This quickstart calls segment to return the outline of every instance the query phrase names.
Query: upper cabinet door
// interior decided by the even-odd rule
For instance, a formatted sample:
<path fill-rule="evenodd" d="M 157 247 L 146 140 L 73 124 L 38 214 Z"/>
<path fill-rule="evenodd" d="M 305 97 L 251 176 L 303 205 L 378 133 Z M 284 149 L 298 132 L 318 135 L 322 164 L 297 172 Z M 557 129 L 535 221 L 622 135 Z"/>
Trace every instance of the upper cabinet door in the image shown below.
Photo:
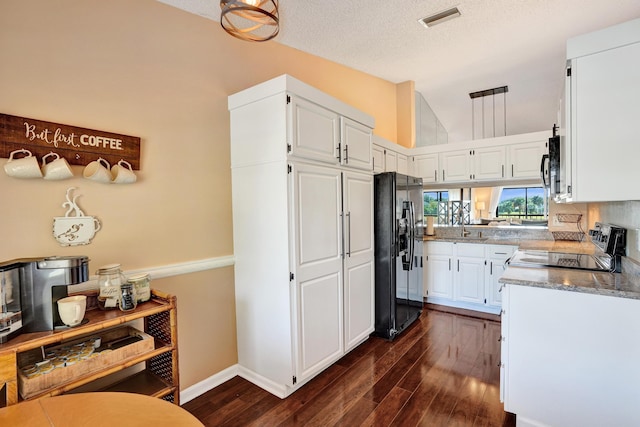
<path fill-rule="evenodd" d="M 423 183 L 433 183 L 438 182 L 438 154 L 430 154 L 426 155 L 421 155 L 415 156 L 414 161 L 414 175 L 423 179 Z"/>
<path fill-rule="evenodd" d="M 507 173 L 508 178 L 522 179 L 523 178 L 540 178 L 540 165 L 543 154 L 546 152 L 546 141 L 538 141 L 529 143 L 516 144 L 509 147 L 509 167 Z"/>
<path fill-rule="evenodd" d="M 372 145 L 373 170 L 374 174 L 385 172 L 385 150 L 381 147 L 376 145 Z"/>
<path fill-rule="evenodd" d="M 458 150 L 449 152 L 441 153 L 440 164 L 442 171 L 443 181 L 446 182 L 471 181 L 470 163 L 470 150 Z"/>
<path fill-rule="evenodd" d="M 396 152 L 386 149 L 385 152 L 385 172 L 398 172 L 398 156 Z"/>
<path fill-rule="evenodd" d="M 340 119 L 339 115 L 316 104 L 291 95 L 291 100 L 289 104 L 291 117 L 291 134 L 287 143 L 290 144 L 290 155 L 336 165 L 340 162 L 339 142 L 340 134 Z M 369 152 L 369 163 L 371 157 Z"/>
<path fill-rule="evenodd" d="M 341 148 L 342 152 L 340 158 L 342 165 L 354 168 L 371 171 L 373 169 L 372 158 L 372 129 L 348 118 L 341 117 Z"/>
<path fill-rule="evenodd" d="M 409 172 L 409 167 L 408 158 L 405 154 L 397 153 L 397 172 L 401 174 L 407 175 L 411 174 Z"/>
<path fill-rule="evenodd" d="M 493 147 L 489 147 L 473 149 L 474 166 L 473 177 L 474 180 L 495 180 L 505 178 L 505 171 L 506 149 L 504 146 L 495 146 Z"/>

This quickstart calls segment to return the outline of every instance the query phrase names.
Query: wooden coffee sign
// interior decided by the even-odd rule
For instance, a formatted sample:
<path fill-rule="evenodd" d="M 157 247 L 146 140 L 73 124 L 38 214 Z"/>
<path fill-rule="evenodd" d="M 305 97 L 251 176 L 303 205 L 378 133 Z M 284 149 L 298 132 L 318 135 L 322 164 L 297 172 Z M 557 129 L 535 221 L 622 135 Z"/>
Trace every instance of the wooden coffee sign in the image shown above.
<path fill-rule="evenodd" d="M 122 160 L 129 162 L 134 170 L 140 170 L 140 138 L 44 121 L 22 117 L 8 115 L 0 113 L 0 157 L 7 159 L 12 151 L 23 149 L 29 150 L 32 154 L 40 159 L 48 153 L 53 152 L 65 158 L 70 164 L 83 166 L 101 157 L 113 165 Z"/>

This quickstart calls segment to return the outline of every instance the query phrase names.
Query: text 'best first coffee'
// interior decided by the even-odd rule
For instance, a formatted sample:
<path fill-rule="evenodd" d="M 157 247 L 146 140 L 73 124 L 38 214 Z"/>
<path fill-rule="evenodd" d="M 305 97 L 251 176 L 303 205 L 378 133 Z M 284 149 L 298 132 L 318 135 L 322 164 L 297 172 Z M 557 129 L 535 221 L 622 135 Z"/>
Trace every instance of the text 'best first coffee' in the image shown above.
<path fill-rule="evenodd" d="M 24 123 L 25 129 L 25 137 L 30 141 L 39 140 L 52 145 L 57 148 L 61 142 L 62 143 L 75 147 L 85 146 L 103 148 L 108 148 L 114 150 L 123 150 L 121 139 L 107 137 L 94 135 L 83 134 L 78 136 L 75 133 L 63 134 L 60 128 L 56 128 L 54 132 L 47 128 L 42 129 L 38 129 L 35 124 L 31 124 L 25 121 Z"/>

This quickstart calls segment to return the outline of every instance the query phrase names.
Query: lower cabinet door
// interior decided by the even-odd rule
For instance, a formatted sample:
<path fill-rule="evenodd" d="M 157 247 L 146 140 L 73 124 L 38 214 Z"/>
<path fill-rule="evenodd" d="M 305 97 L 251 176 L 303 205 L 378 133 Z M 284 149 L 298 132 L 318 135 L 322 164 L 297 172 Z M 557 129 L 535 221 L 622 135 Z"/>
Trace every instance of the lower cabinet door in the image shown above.
<path fill-rule="evenodd" d="M 367 338 L 374 329 L 374 261 L 371 259 L 361 264 L 346 267 L 345 274 L 345 299 L 344 303 L 345 307 L 345 351 L 349 351 L 354 347 Z"/>
<path fill-rule="evenodd" d="M 426 266 L 424 273 L 426 279 L 425 288 L 427 297 L 437 297 L 449 299 L 453 299 L 453 281 L 451 265 L 452 261 L 451 256 L 443 255 L 428 255 Z"/>
<path fill-rule="evenodd" d="M 302 282 L 298 284 L 297 300 L 298 338 L 297 348 L 298 352 L 297 381 L 299 382 L 311 377 L 341 357 L 344 352 L 343 341 L 342 288 L 342 279 L 340 271 L 336 273 Z"/>
<path fill-rule="evenodd" d="M 456 300 L 480 304 L 484 304 L 485 289 L 484 288 L 484 259 L 480 258 L 457 257 L 456 262 L 456 269 L 454 277 L 454 296 Z"/>

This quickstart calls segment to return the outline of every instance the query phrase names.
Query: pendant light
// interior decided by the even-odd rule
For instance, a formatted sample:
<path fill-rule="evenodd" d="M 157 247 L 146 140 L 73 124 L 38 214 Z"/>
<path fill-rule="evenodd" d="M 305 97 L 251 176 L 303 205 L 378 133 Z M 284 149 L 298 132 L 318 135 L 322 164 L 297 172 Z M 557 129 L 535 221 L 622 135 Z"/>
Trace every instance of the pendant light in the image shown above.
<path fill-rule="evenodd" d="M 275 37 L 279 31 L 279 25 L 278 4 L 277 0 L 220 0 L 221 14 L 220 21 L 223 29 L 233 36 L 242 40 L 260 42 L 269 40 Z"/>

